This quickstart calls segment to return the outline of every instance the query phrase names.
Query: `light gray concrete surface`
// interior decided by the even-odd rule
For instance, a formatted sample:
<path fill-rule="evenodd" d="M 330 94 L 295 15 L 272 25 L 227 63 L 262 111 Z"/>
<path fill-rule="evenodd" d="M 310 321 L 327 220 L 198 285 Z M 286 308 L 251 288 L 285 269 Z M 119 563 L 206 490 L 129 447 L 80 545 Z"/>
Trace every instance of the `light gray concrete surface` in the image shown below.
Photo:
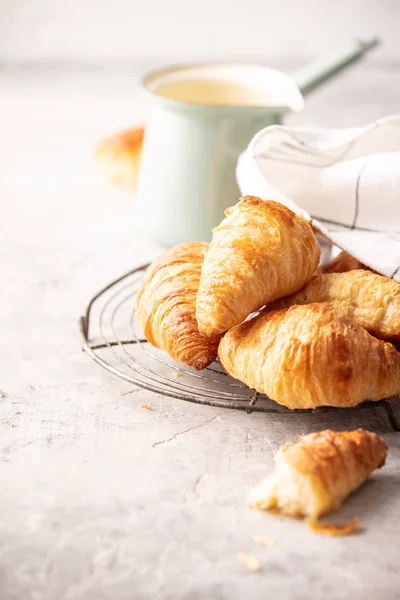
<path fill-rule="evenodd" d="M 69 74 L 15 69 L 0 76 L 1 283 L 0 312 L 0 600 L 137 600 L 155 598 L 175 600 L 264 598 L 289 599 L 398 599 L 400 465 L 400 434 L 392 433 L 381 409 L 295 416 L 254 415 L 200 406 L 136 391 L 102 370 L 80 351 L 76 323 L 89 297 L 109 280 L 157 254 L 157 250 L 136 227 L 132 196 L 102 184 L 87 160 L 96 141 L 112 129 L 142 120 L 145 113 L 145 102 L 136 89 L 136 73 L 119 71 Z M 281 444 L 304 433 L 325 428 L 347 429 L 363 426 L 382 434 L 390 448 L 387 466 L 347 502 L 336 518 L 342 522 L 356 515 L 361 518 L 361 533 L 347 538 L 317 537 L 301 522 L 248 510 L 245 499 L 248 489 L 270 471 L 273 454 Z M 398 110 L 400 95 L 396 67 L 372 67 L 347 76 L 314 97 L 297 122 L 344 126 L 363 123 Z M 263 570 L 253 574 L 237 561 L 237 552 L 245 551 L 259 559 Z M 253 541 L 257 534 L 277 539 L 274 547 L 261 547 Z M 151 411 L 139 407 L 142 402 L 151 402 Z"/>
<path fill-rule="evenodd" d="M 391 62 L 398 60 L 398 44 L 397 25 L 399 14 L 398 0 L 337 0 L 331 3 L 318 0 L 248 0 L 244 2 L 228 0 L 205 0 L 196 4 L 183 0 L 148 0 L 144 2 L 135 0 L 89 0 L 3 0 L 0 4 L 0 60 L 23 61 L 28 65 L 38 60 L 50 65 L 55 61 L 92 64 L 100 61 L 113 65 L 117 61 L 129 61 L 150 58 L 166 62 L 173 56 L 181 59 L 235 57 L 245 60 L 263 57 L 268 61 L 285 56 L 309 58 L 330 50 L 335 46 L 348 43 L 353 37 L 377 34 L 385 38 L 385 44 L 375 57 Z"/>

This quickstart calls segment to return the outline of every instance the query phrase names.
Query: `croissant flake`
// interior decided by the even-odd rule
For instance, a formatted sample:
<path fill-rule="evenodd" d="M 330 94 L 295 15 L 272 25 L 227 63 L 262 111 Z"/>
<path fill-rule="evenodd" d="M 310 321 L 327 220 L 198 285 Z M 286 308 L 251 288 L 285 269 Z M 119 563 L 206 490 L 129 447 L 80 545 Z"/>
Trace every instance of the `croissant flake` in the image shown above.
<path fill-rule="evenodd" d="M 335 537 L 340 536 L 344 536 L 349 535 L 355 532 L 359 524 L 360 520 L 358 517 L 354 517 L 353 519 L 346 523 L 341 524 L 323 523 L 310 518 L 306 519 L 306 523 L 313 532 L 322 535 L 327 535 Z"/>

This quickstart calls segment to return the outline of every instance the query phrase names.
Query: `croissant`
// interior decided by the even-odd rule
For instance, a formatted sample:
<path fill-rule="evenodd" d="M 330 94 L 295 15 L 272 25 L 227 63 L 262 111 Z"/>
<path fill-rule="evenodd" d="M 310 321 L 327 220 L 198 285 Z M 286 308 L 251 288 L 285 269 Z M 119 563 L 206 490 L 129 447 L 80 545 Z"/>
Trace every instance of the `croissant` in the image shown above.
<path fill-rule="evenodd" d="M 360 429 L 354 431 L 338 432 L 327 430 L 302 436 L 295 445 L 288 448 L 282 447 L 275 457 L 276 471 L 252 491 L 249 496 L 250 506 L 264 510 L 275 508 L 284 514 L 296 517 L 308 517 L 316 519 L 338 509 L 345 498 L 362 485 L 373 470 L 384 465 L 387 454 L 387 448 L 382 438 L 371 432 Z"/>
<path fill-rule="evenodd" d="M 146 338 L 151 344 L 164 350 L 172 357 L 178 361 L 183 362 L 197 369 L 203 369 L 216 359 L 219 337 L 208 338 L 199 333 L 195 316 L 195 306 L 201 271 L 201 267 L 208 248 L 208 243 L 185 243 L 166 251 L 155 261 L 151 264 L 146 273 L 137 296 L 137 318 L 143 329 Z"/>
<path fill-rule="evenodd" d="M 303 306 L 297 305 L 287 309 L 265 312 L 227 332 L 220 342 L 218 353 L 222 365 L 229 374 L 272 399 L 292 409 L 306 409 L 321 406 L 347 407 L 354 406 L 366 400 L 377 400 L 400 394 L 400 355 L 392 344 L 378 340 L 361 327 L 345 317 L 340 317 L 330 305 L 325 303 L 315 303 Z"/>
<path fill-rule="evenodd" d="M 348 317 L 378 338 L 396 343 L 400 341 L 400 283 L 391 279 L 366 270 L 356 270 L 343 273 L 335 273 L 316 276 L 299 292 L 270 304 L 265 310 L 274 310 L 298 304 L 306 304 L 316 302 L 330 302 L 340 315 Z"/>
<path fill-rule="evenodd" d="M 145 130 L 144 127 L 138 127 L 118 132 L 103 141 L 96 149 L 94 155 L 94 160 L 100 165 L 109 181 L 119 186 L 132 191 L 136 190 L 142 148 Z"/>
<path fill-rule="evenodd" d="M 300 289 L 311 278 L 318 264 L 320 255 L 320 247 L 309 223 L 278 202 L 264 201 L 259 198 L 248 196 L 243 198 L 233 207 L 225 211 L 227 218 L 213 230 L 213 238 L 203 265 L 200 285 L 197 297 L 196 315 L 200 332 L 206 335 L 212 335 L 221 333 L 242 322 L 251 313 L 269 302 Z"/>
<path fill-rule="evenodd" d="M 322 265 L 317 269 L 316 274 L 335 273 L 340 273 L 358 269 L 362 269 L 371 270 L 358 260 L 346 252 L 342 251 L 334 258 L 328 262 Z"/>

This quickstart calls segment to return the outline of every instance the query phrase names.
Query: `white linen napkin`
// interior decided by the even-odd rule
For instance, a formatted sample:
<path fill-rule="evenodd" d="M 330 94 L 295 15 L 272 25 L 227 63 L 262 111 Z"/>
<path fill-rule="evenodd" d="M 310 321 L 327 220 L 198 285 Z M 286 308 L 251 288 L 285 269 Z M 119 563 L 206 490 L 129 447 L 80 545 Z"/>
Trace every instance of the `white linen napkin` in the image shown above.
<path fill-rule="evenodd" d="M 365 128 L 336 130 L 291 128 L 284 126 L 271 126 L 259 132 L 239 158 L 237 168 L 237 179 L 242 195 L 256 195 L 266 199 L 278 200 L 307 218 L 318 234 L 380 273 L 400 281 L 400 116 L 391 116 L 373 123 Z"/>

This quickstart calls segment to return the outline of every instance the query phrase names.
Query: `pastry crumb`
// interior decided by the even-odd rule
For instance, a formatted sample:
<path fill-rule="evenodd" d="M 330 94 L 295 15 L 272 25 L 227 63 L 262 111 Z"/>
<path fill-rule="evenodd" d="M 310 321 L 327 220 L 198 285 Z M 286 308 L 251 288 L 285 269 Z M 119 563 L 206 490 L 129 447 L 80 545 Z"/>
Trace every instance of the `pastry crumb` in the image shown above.
<path fill-rule="evenodd" d="M 121 394 L 121 390 L 119 389 L 114 389 L 113 391 L 112 389 L 112 394 L 115 395 L 119 395 Z"/>
<path fill-rule="evenodd" d="M 313 519 L 306 519 L 307 524 L 313 532 L 322 535 L 339 536 L 343 536 L 352 534 L 356 529 L 360 521 L 360 520 L 357 516 L 347 523 L 341 524 L 337 524 L 322 523 Z"/>
<path fill-rule="evenodd" d="M 255 543 L 262 546 L 269 546 L 271 547 L 276 545 L 277 544 L 277 540 L 276 539 L 264 536 L 256 536 L 253 538 Z"/>
<path fill-rule="evenodd" d="M 65 398 L 66 403 L 67 402 L 72 400 L 72 398 L 68 396 L 68 397 Z"/>
<path fill-rule="evenodd" d="M 162 397 L 161 394 L 156 394 L 156 398 L 161 398 Z"/>
<path fill-rule="evenodd" d="M 138 391 L 139 396 L 140 395 L 144 395 L 145 394 L 145 390 L 141 389 Z"/>
<path fill-rule="evenodd" d="M 171 377 L 175 378 L 182 377 L 183 375 L 183 373 L 179 371 L 172 371 L 171 376 Z"/>
<path fill-rule="evenodd" d="M 239 552 L 237 555 L 237 559 L 245 566 L 250 570 L 254 572 L 261 571 L 262 569 L 261 565 L 257 559 L 249 554 L 245 552 Z"/>
<path fill-rule="evenodd" d="M 141 403 L 140 406 L 141 408 L 149 410 L 151 409 L 151 407 L 150 403 Z"/>

